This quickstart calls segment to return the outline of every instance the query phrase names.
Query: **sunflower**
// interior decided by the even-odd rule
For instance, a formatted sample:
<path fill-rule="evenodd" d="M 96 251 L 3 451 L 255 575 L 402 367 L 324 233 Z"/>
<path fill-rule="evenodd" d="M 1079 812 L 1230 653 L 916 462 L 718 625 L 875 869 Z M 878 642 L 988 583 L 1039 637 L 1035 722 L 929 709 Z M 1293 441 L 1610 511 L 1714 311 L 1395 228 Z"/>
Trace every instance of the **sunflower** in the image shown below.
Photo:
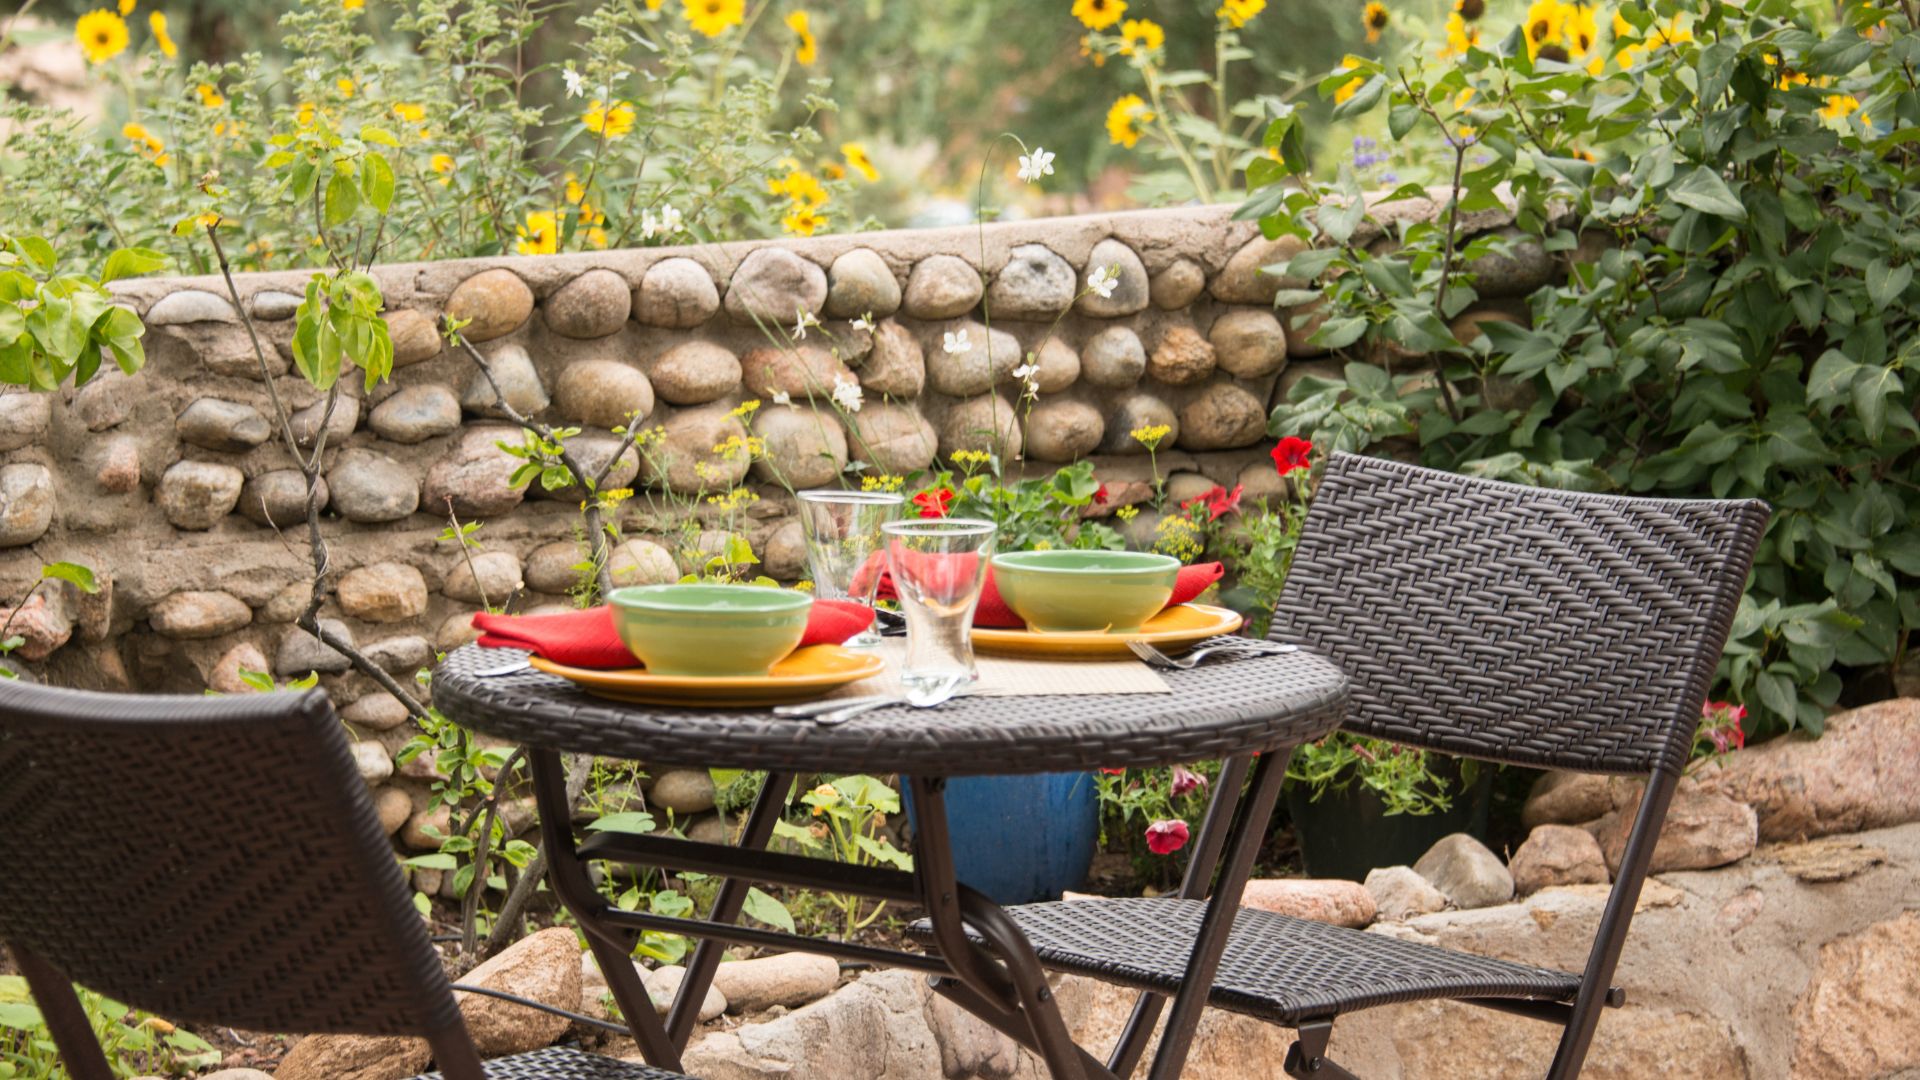
<path fill-rule="evenodd" d="M 1485 0 L 1455 0 L 1452 10 L 1467 22 L 1475 22 L 1485 14 Z"/>
<path fill-rule="evenodd" d="M 1122 55 L 1131 56 L 1149 54 L 1162 47 L 1165 40 L 1165 30 L 1158 24 L 1146 19 L 1126 20 L 1121 27 L 1122 40 L 1119 51 Z"/>
<path fill-rule="evenodd" d="M 1117 100 L 1110 108 L 1106 118 L 1106 127 L 1112 143 L 1128 148 L 1135 147 L 1143 132 L 1143 126 L 1153 121 L 1156 117 L 1142 98 L 1134 94 L 1128 94 Z"/>
<path fill-rule="evenodd" d="M 416 103 L 399 102 L 392 105 L 392 111 L 397 118 L 409 123 L 420 123 L 425 118 L 425 109 L 423 105 Z"/>
<path fill-rule="evenodd" d="M 816 61 L 818 53 L 817 40 L 810 29 L 810 18 L 806 11 L 795 11 L 787 16 L 785 23 L 798 39 L 795 51 L 795 60 L 803 66 L 810 66 Z"/>
<path fill-rule="evenodd" d="M 123 18 L 131 15 L 137 4 L 137 0 L 118 0 L 118 7 L 119 13 Z"/>
<path fill-rule="evenodd" d="M 534 211 L 527 214 L 525 225 L 516 230 L 521 239 L 516 245 L 516 253 L 523 255 L 539 255 L 557 253 L 559 244 L 558 223 L 554 213 L 543 211 Z"/>
<path fill-rule="evenodd" d="M 450 185 L 452 181 L 452 173 L 456 166 L 455 160 L 451 155 L 444 153 L 436 153 L 429 158 L 429 168 L 440 177 L 439 181 L 443 186 Z"/>
<path fill-rule="evenodd" d="M 1369 0 L 1363 10 L 1363 24 L 1366 30 L 1366 39 L 1368 43 L 1377 43 L 1390 21 L 1390 14 L 1385 5 L 1377 0 Z"/>
<path fill-rule="evenodd" d="M 1216 18 L 1225 20 L 1235 29 L 1241 28 L 1254 17 L 1263 11 L 1266 5 L 1266 0 L 1223 0 L 1221 7 L 1216 12 Z"/>
<path fill-rule="evenodd" d="M 743 22 L 745 11 L 745 0 L 683 0 L 686 17 L 693 29 L 708 37 L 716 37 L 731 27 Z"/>
<path fill-rule="evenodd" d="M 168 32 L 167 19 L 164 13 L 156 11 L 149 14 L 149 25 L 156 45 L 163 54 L 170 59 L 178 56 L 177 46 Z"/>
<path fill-rule="evenodd" d="M 626 101 L 604 104 L 596 98 L 582 117 L 582 123 L 588 130 L 609 140 L 618 139 L 628 134 L 634 126 L 635 114 L 632 104 Z"/>
<path fill-rule="evenodd" d="M 218 108 L 225 104 L 225 99 L 215 84 L 209 83 L 201 83 L 196 86 L 195 91 L 203 107 L 211 109 Z"/>
<path fill-rule="evenodd" d="M 1544 47 L 1561 45 L 1562 39 L 1562 29 L 1567 13 L 1566 5 L 1557 0 L 1533 0 L 1526 13 L 1524 22 L 1527 46 L 1530 58 L 1537 57 Z"/>
<path fill-rule="evenodd" d="M 797 206 L 782 218 L 782 226 L 787 232 L 803 237 L 809 237 L 827 225 L 827 218 L 816 209 L 804 206 Z"/>
<path fill-rule="evenodd" d="M 1112 26 L 1121 19 L 1128 6 L 1125 0 L 1074 0 L 1070 13 L 1091 30 L 1103 30 Z"/>
<path fill-rule="evenodd" d="M 803 169 L 793 168 L 780 179 L 767 181 L 767 190 L 776 195 L 783 195 L 792 200 L 794 205 L 803 209 L 816 210 L 827 204 L 827 189 L 821 186 L 819 178 Z"/>
<path fill-rule="evenodd" d="M 365 5 L 365 0 L 342 0 L 342 6 L 344 10 L 351 11 L 357 11 L 363 9 Z"/>
<path fill-rule="evenodd" d="M 1860 109 L 1860 103 L 1857 98 L 1849 94 L 1833 94 L 1825 96 L 1825 104 L 1819 111 L 1820 118 L 1831 121 L 1843 120 Z"/>
<path fill-rule="evenodd" d="M 1481 43 L 1480 29 L 1469 23 L 1457 10 L 1448 16 L 1445 25 L 1447 43 L 1441 54 L 1443 56 L 1464 55 L 1469 49 L 1479 47 Z"/>
<path fill-rule="evenodd" d="M 855 142 L 841 144 L 840 149 L 849 167 L 862 175 L 867 182 L 877 182 L 880 177 L 863 144 Z"/>
<path fill-rule="evenodd" d="M 90 63 L 99 64 L 115 57 L 127 47 L 129 36 L 125 20 L 106 9 L 98 9 L 81 16 L 76 23 L 76 38 Z"/>

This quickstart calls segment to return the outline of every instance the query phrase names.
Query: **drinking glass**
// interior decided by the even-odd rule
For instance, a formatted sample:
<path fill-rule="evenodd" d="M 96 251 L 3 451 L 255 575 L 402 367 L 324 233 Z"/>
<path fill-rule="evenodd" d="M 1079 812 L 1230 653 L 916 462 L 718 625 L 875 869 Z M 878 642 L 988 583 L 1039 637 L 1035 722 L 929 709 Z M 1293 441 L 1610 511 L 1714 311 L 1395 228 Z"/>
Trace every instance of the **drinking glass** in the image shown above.
<path fill-rule="evenodd" d="M 982 591 L 985 572 L 994 547 L 995 525 L 990 521 L 974 519 L 898 520 L 883 525 L 893 583 L 907 621 L 907 653 L 900 679 L 906 693 L 950 691 L 955 683 L 965 684 L 977 678 L 970 638 L 972 619 Z"/>
<path fill-rule="evenodd" d="M 897 493 L 850 491 L 810 491 L 798 493 L 800 513 L 807 541 L 808 560 L 817 598 L 848 599 L 873 608 L 876 590 L 885 562 L 882 524 L 897 516 L 905 498 Z M 850 647 L 870 647 L 882 641 L 874 626 L 844 643 Z"/>

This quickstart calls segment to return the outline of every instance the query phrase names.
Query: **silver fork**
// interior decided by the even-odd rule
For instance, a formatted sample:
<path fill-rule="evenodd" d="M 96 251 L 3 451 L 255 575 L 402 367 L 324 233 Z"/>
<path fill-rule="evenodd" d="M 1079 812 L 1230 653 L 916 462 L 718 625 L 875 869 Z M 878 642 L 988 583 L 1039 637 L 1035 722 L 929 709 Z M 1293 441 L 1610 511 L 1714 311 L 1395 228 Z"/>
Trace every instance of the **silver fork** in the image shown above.
<path fill-rule="evenodd" d="M 1128 641 L 1127 646 L 1138 658 L 1150 665 L 1172 670 L 1192 670 L 1209 656 L 1231 654 L 1276 655 L 1298 651 L 1297 645 L 1262 642 L 1233 642 L 1197 649 L 1181 658 L 1171 657 L 1144 641 Z"/>

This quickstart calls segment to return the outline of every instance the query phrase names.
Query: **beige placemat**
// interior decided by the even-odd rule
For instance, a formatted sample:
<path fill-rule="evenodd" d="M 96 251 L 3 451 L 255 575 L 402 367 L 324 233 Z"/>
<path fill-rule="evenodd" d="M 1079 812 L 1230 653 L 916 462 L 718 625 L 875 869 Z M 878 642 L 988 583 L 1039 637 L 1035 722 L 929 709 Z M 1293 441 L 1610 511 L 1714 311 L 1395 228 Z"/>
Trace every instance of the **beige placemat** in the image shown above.
<path fill-rule="evenodd" d="M 976 654 L 976 665 L 980 676 L 970 693 L 988 696 L 1169 693 L 1171 689 L 1156 671 L 1138 660 L 1090 661 L 1059 661 Z M 830 696 L 839 697 L 902 693 L 897 674 L 905 657 L 906 642 L 901 638 L 886 638 L 875 649 L 887 662 L 887 672 L 838 689 Z"/>

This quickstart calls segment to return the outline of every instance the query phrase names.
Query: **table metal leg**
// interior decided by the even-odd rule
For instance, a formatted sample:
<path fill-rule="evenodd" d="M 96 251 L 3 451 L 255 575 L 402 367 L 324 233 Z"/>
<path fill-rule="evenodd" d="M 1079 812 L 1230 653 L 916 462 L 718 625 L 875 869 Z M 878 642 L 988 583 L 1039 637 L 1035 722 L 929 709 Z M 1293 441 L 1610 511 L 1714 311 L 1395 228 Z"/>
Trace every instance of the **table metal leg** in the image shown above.
<path fill-rule="evenodd" d="M 645 1060 L 655 1067 L 676 1071 L 680 1069 L 678 1046 L 669 1036 L 631 959 L 631 937 L 626 932 L 602 923 L 597 914 L 608 906 L 578 856 L 572 825 L 572 810 L 566 793 L 565 772 L 559 753 L 547 749 L 529 748 L 540 826 L 548 864 L 549 881 L 559 899 L 580 924 L 614 998 Z"/>

